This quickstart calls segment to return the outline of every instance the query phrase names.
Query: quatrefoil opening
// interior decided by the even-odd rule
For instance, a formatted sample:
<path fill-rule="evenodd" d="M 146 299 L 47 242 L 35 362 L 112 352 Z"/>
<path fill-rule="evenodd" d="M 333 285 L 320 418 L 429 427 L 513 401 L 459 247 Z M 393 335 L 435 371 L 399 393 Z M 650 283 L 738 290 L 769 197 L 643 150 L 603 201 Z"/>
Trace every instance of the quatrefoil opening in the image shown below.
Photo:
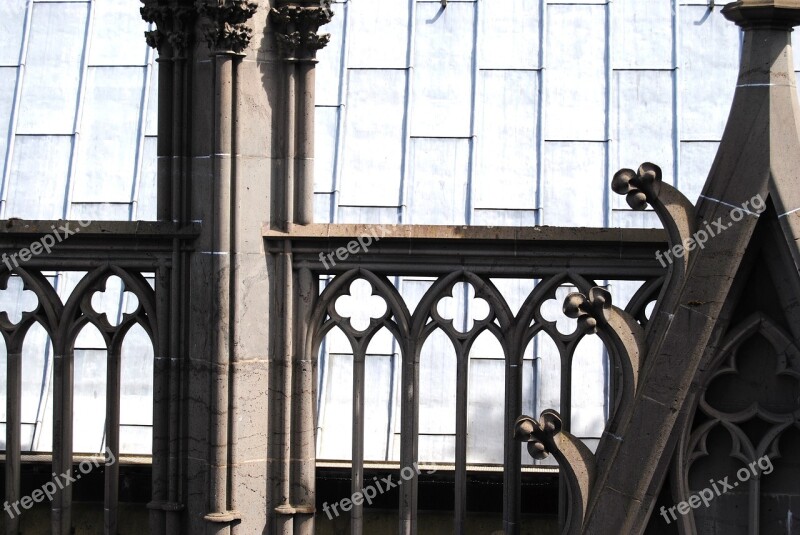
<path fill-rule="evenodd" d="M 660 167 L 650 162 L 645 162 L 639 168 L 637 172 L 627 168 L 619 170 L 613 177 L 611 187 L 615 193 L 626 196 L 626 201 L 632 209 L 639 211 L 643 210 L 657 198 L 662 180 L 662 171 Z"/>
<path fill-rule="evenodd" d="M 566 298 L 577 289 L 575 285 L 571 284 L 562 284 L 556 288 L 551 297 L 543 301 L 540 306 L 539 311 L 542 321 L 555 324 L 555 329 L 562 335 L 569 336 L 576 332 L 578 325 L 575 319 L 568 317 L 563 314 L 563 303 Z"/>
<path fill-rule="evenodd" d="M 467 333 L 471 331 L 476 323 L 484 322 L 490 316 L 490 308 L 488 302 L 480 297 L 476 297 L 475 289 L 471 283 L 459 282 L 452 287 L 450 294 L 439 299 L 435 307 L 436 314 L 443 320 L 451 323 L 458 332 Z"/>
<path fill-rule="evenodd" d="M 352 328 L 362 333 L 368 330 L 373 319 L 379 319 L 385 316 L 387 309 L 386 301 L 381 297 L 373 294 L 373 287 L 369 282 L 363 279 L 356 279 L 350 285 L 348 294 L 341 295 L 335 302 L 334 307 L 337 314 L 343 318 L 348 319 Z"/>
<path fill-rule="evenodd" d="M 124 283 L 118 276 L 114 275 L 108 277 L 104 282 L 101 290 L 97 290 L 92 294 L 90 303 L 93 311 L 102 317 L 104 315 L 106 320 L 111 326 L 116 327 L 122 322 L 124 315 L 135 312 L 139 306 L 139 301 L 135 294 L 126 290 Z"/>
<path fill-rule="evenodd" d="M 36 294 L 32 291 L 25 289 L 23 279 L 17 275 L 8 276 L 7 282 L 0 288 L 0 314 L 5 317 L 1 318 L 11 325 L 16 325 L 20 323 L 24 314 L 30 312 L 34 312 L 38 307 L 39 302 Z"/>

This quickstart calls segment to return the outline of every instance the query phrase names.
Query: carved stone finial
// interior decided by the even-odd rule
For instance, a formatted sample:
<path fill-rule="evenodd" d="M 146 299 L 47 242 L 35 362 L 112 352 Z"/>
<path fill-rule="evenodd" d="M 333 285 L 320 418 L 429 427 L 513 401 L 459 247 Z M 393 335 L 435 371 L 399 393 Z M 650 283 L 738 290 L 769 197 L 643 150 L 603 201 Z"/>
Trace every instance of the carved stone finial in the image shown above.
<path fill-rule="evenodd" d="M 592 287 L 589 292 L 589 296 L 587 297 L 580 293 L 571 293 L 566 298 L 563 307 L 564 314 L 570 318 L 577 319 L 579 327 L 584 331 L 589 332 L 596 333 L 599 325 L 604 325 L 608 323 L 609 315 L 612 305 L 612 301 L 611 294 L 603 288 L 597 287 Z"/>
<path fill-rule="evenodd" d="M 172 57 L 180 57 L 184 56 L 191 40 L 190 32 L 195 13 L 194 6 L 176 3 L 158 3 L 153 0 L 140 0 L 144 4 L 140 9 L 140 14 L 144 20 L 157 26 L 154 30 L 144 32 L 145 38 L 148 45 L 159 50 L 160 55 L 164 53 L 164 45 L 172 46 Z"/>
<path fill-rule="evenodd" d="M 560 416 L 555 410 L 545 410 L 538 421 L 529 416 L 523 415 L 516 420 L 514 430 L 514 439 L 522 442 L 526 442 L 529 454 L 536 460 L 544 460 L 550 455 L 553 442 L 553 437 L 562 431 L 563 424 Z"/>
<path fill-rule="evenodd" d="M 640 166 L 638 172 L 635 172 L 631 169 L 623 169 L 617 172 L 613 177 L 611 186 L 613 191 L 621 195 L 626 195 L 626 201 L 633 209 L 639 211 L 643 210 L 658 197 L 659 192 L 662 181 L 662 172 L 660 167 L 654 164 L 647 162 Z"/>
<path fill-rule="evenodd" d="M 215 52 L 225 52 L 239 54 L 247 47 L 252 37 L 253 30 L 244 24 L 255 14 L 258 4 L 244 0 L 197 0 L 196 4 L 198 14 L 205 19 L 202 30 L 210 49 Z"/>
<path fill-rule="evenodd" d="M 316 52 L 326 46 L 330 40 L 330 34 L 318 34 L 319 27 L 330 22 L 333 16 L 330 0 L 321 0 L 317 3 L 303 2 L 287 3 L 272 9 L 270 14 L 272 22 L 276 25 L 276 35 L 283 58 L 288 61 L 316 61 Z"/>

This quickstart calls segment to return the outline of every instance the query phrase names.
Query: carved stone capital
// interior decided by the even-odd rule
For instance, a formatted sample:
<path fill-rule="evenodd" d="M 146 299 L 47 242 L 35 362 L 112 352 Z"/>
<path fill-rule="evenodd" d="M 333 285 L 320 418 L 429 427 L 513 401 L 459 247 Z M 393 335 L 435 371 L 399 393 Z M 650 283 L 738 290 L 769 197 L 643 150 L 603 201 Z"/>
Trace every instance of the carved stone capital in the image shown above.
<path fill-rule="evenodd" d="M 271 10 L 270 17 L 275 26 L 278 44 L 283 58 L 288 61 L 315 61 L 317 50 L 324 48 L 330 40 L 330 34 L 318 34 L 319 27 L 331 21 L 333 14 L 330 0 L 321 0 L 317 3 L 299 2 L 284 3 Z"/>
<path fill-rule="evenodd" d="M 141 0 L 144 5 L 140 9 L 140 14 L 144 20 L 157 26 L 154 30 L 144 32 L 145 38 L 148 45 L 159 50 L 159 55 L 170 56 L 164 49 L 168 45 L 171 49 L 172 57 L 184 57 L 191 40 L 191 31 L 196 11 L 192 4 L 183 2 L 159 2 L 155 0 Z"/>
<path fill-rule="evenodd" d="M 239 54 L 247 47 L 252 37 L 253 30 L 245 24 L 255 13 L 257 9 L 257 4 L 246 0 L 197 0 L 196 4 L 198 14 L 203 18 L 202 31 L 210 49 L 214 52 L 225 52 Z"/>

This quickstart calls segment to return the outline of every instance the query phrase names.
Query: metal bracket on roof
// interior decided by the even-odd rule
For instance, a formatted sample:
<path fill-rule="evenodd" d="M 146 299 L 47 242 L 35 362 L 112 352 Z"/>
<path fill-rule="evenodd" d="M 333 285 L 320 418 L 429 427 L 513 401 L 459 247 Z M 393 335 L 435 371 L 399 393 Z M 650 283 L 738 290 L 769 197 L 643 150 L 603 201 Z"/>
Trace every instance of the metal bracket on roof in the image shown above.
<path fill-rule="evenodd" d="M 440 0 L 440 2 L 443 8 L 446 8 L 448 0 Z"/>
<path fill-rule="evenodd" d="M 708 0 L 708 9 L 711 11 L 713 11 L 715 7 L 715 0 Z"/>

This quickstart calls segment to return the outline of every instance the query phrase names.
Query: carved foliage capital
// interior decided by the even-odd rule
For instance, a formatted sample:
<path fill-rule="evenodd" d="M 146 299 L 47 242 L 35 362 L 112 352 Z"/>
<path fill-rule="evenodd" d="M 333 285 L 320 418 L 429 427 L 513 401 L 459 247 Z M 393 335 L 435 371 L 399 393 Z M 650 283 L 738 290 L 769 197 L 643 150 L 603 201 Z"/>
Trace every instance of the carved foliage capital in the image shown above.
<path fill-rule="evenodd" d="M 164 44 L 171 46 L 173 55 L 179 57 L 184 55 L 191 41 L 191 29 L 195 15 L 195 10 L 193 6 L 178 2 L 158 2 L 154 0 L 141 0 L 144 5 L 140 9 L 140 14 L 145 21 L 155 25 L 155 30 L 144 32 L 147 44 L 163 53 Z"/>
<path fill-rule="evenodd" d="M 173 56 L 179 57 L 184 56 L 191 42 L 194 25 L 198 15 L 202 18 L 201 30 L 211 49 L 215 51 L 230 51 L 238 54 L 249 44 L 253 31 L 243 23 L 252 17 L 258 7 L 255 3 L 245 0 L 141 0 L 144 5 L 140 9 L 141 17 L 156 26 L 155 30 L 144 32 L 148 44 L 164 54 L 163 45 L 171 45 Z"/>
<path fill-rule="evenodd" d="M 247 47 L 252 37 L 253 30 L 245 24 L 255 13 L 257 9 L 257 4 L 246 0 L 197 0 L 197 13 L 205 19 L 202 28 L 203 33 L 212 51 L 225 51 L 240 53 Z"/>
<path fill-rule="evenodd" d="M 330 22 L 333 16 L 330 0 L 321 0 L 319 4 L 309 5 L 302 3 L 290 3 L 273 8 L 270 13 L 271 19 L 276 28 L 276 35 L 283 59 L 297 61 L 314 61 L 318 50 L 324 48 L 330 40 L 330 34 L 317 34 L 321 26 Z"/>

